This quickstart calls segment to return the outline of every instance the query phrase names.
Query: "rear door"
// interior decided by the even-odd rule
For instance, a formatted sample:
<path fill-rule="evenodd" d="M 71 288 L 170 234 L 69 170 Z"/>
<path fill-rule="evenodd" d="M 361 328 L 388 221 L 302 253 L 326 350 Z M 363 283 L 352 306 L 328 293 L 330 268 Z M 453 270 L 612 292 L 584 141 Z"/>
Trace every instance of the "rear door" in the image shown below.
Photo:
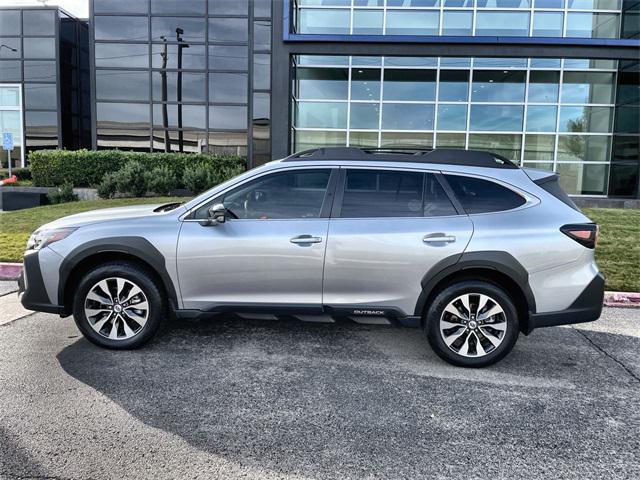
<path fill-rule="evenodd" d="M 459 214 L 446 193 L 438 178 L 438 173 L 400 169 L 354 168 L 341 168 L 329 229 L 324 275 L 323 304 L 334 308 L 365 307 L 387 307 L 400 310 L 400 314 L 413 315 L 421 287 L 421 280 L 428 270 L 446 257 L 462 254 L 471 237 L 473 229 L 472 223 L 466 213 Z"/>

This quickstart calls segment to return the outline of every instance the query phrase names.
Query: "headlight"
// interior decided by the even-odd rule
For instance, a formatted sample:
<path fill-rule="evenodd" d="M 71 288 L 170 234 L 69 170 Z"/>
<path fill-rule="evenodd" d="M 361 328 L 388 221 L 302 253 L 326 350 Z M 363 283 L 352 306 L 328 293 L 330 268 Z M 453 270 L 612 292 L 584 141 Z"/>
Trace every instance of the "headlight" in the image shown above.
<path fill-rule="evenodd" d="M 32 234 L 28 240 L 26 248 L 28 250 L 39 250 L 55 242 L 62 240 L 67 237 L 77 229 L 75 228 L 59 228 L 61 229 L 38 230 Z"/>

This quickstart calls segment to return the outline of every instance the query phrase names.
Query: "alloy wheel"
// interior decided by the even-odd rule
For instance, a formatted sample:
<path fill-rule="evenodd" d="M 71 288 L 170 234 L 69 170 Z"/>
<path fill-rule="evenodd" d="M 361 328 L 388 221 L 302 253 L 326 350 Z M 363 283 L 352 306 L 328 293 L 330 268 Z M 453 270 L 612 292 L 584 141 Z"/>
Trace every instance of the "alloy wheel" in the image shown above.
<path fill-rule="evenodd" d="M 496 300 L 486 295 L 478 293 L 469 293 L 457 297 L 446 306 L 440 318 L 439 328 L 442 339 L 449 349 L 459 355 L 466 357 L 481 357 L 492 353 L 504 340 L 507 329 L 507 319 L 503 308 Z"/>
<path fill-rule="evenodd" d="M 110 277 L 100 281 L 91 288 L 85 299 L 84 306 L 85 315 L 92 329 L 102 336 L 111 340 L 127 340 L 138 334 L 144 328 L 149 316 L 149 303 L 147 297 L 140 287 L 130 280 L 119 277 Z"/>

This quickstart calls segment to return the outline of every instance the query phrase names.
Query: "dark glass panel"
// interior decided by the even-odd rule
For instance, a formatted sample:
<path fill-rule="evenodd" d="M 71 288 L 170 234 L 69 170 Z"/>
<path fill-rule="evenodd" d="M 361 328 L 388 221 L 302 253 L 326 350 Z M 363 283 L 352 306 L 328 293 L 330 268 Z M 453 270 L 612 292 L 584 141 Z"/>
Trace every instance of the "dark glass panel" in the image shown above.
<path fill-rule="evenodd" d="M 24 61 L 24 81 L 40 81 L 45 82 L 49 81 L 52 82 L 56 81 L 57 76 L 56 67 L 56 61 Z"/>
<path fill-rule="evenodd" d="M 609 104 L 613 103 L 615 87 L 615 73 L 593 72 L 565 72 L 563 79 L 562 98 L 562 103 L 576 103 Z"/>
<path fill-rule="evenodd" d="M 527 201 L 522 196 L 505 187 L 494 182 L 477 178 L 455 175 L 445 175 L 447 181 L 465 210 L 469 214 L 475 214 L 502 211 L 510 210 L 523 205 Z"/>
<path fill-rule="evenodd" d="M 149 64 L 148 44 L 111 44 L 95 43 L 95 57 L 96 67 L 114 67 L 137 68 L 148 68 Z"/>
<path fill-rule="evenodd" d="M 117 103 L 97 103 L 97 110 L 96 115 L 98 128 L 124 126 L 127 128 L 148 128 L 150 125 L 150 111 L 149 104 Z"/>
<path fill-rule="evenodd" d="M 140 13 L 145 14 L 148 12 L 149 4 L 148 0 L 99 0 L 94 2 L 94 13 Z"/>
<path fill-rule="evenodd" d="M 528 102 L 551 103 L 556 103 L 558 99 L 560 73 L 555 71 L 532 71 L 530 74 L 528 94 Z"/>
<path fill-rule="evenodd" d="M 151 0 L 151 10 L 152 14 L 160 13 L 161 14 L 178 14 L 182 15 L 195 14 L 206 14 L 206 0 Z"/>
<path fill-rule="evenodd" d="M 9 59 L 20 59 L 22 56 L 21 39 L 19 38 L 0 37 L 0 60 Z M 2 25 L 0 25 L 0 32 L 4 33 L 2 30 Z M 4 12 L 0 11 L 0 15 Z"/>
<path fill-rule="evenodd" d="M 626 71 L 620 71 L 618 74 L 617 103 L 620 104 L 625 104 L 627 105 L 640 103 L 640 72 Z"/>
<path fill-rule="evenodd" d="M 557 172 L 560 176 L 559 182 L 563 190 L 568 194 L 587 195 L 603 195 L 607 193 L 608 170 L 609 165 L 577 164 L 566 164 L 558 163 L 556 169 Z"/>
<path fill-rule="evenodd" d="M 259 123 L 263 124 L 269 122 L 270 116 L 270 93 L 253 93 L 253 118 L 254 124 Z"/>
<path fill-rule="evenodd" d="M 41 110 L 48 109 L 57 110 L 57 90 L 55 84 L 25 84 L 24 87 L 25 103 L 25 107 L 29 109 L 39 109 Z"/>
<path fill-rule="evenodd" d="M 580 132 L 603 133 L 608 133 L 612 131 L 613 108 L 607 107 L 571 107 L 563 106 L 560 110 L 559 131 L 564 132 Z"/>
<path fill-rule="evenodd" d="M 55 42 L 55 38 L 32 38 L 26 37 L 23 39 L 24 47 L 24 57 L 27 58 L 50 59 L 55 59 L 56 55 Z"/>
<path fill-rule="evenodd" d="M 0 61 L 0 82 L 17 82 L 22 81 L 22 61 Z"/>
<path fill-rule="evenodd" d="M 206 70 L 206 53 L 205 46 L 201 45 L 195 45 L 191 44 L 188 48 L 182 48 L 182 69 L 191 69 Z M 178 65 L 178 61 L 179 45 L 175 44 L 166 44 L 167 52 L 167 61 L 166 68 L 171 69 L 177 69 Z M 163 68 L 163 60 L 162 56 L 165 47 L 164 43 L 152 44 L 152 62 L 153 68 Z"/>
<path fill-rule="evenodd" d="M 154 130 L 152 140 L 152 145 L 153 151 L 161 151 L 199 153 L 206 151 L 207 139 L 206 132 L 200 131 L 182 131 L 182 147 L 180 144 L 180 132 L 172 130 L 167 131 L 159 130 Z M 169 145 L 167 150 L 166 140 L 168 136 Z"/>
<path fill-rule="evenodd" d="M 46 35 L 55 36 L 55 22 L 56 18 L 54 10 L 23 10 L 23 35 Z"/>
<path fill-rule="evenodd" d="M 20 10 L 0 10 L 0 35 L 20 35 L 21 33 Z"/>
<path fill-rule="evenodd" d="M 248 40 L 248 20 L 245 18 L 209 18 L 209 40 L 215 42 L 246 43 Z"/>
<path fill-rule="evenodd" d="M 247 129 L 247 108 L 243 106 L 225 106 L 213 105 L 209 107 L 209 129 Z"/>
<path fill-rule="evenodd" d="M 248 15 L 248 0 L 209 0 L 209 15 Z"/>
<path fill-rule="evenodd" d="M 400 70 L 390 69 L 385 71 L 384 76 L 383 100 L 388 101 L 394 100 L 423 101 L 435 101 L 436 77 L 436 70 Z"/>
<path fill-rule="evenodd" d="M 270 64 L 271 58 L 270 54 L 254 54 L 253 73 L 253 88 L 260 90 L 268 90 L 271 86 L 271 80 L 270 76 L 271 72 Z"/>
<path fill-rule="evenodd" d="M 167 114 L 166 125 L 165 123 L 162 104 L 154 104 L 153 109 L 153 124 L 154 128 L 181 128 L 195 130 L 202 129 L 206 129 L 206 107 L 194 105 L 182 105 L 182 120 L 180 124 L 178 117 L 180 105 L 166 105 Z"/>
<path fill-rule="evenodd" d="M 347 100 L 348 96 L 348 69 L 336 68 L 298 68 L 296 71 L 297 88 L 296 95 L 298 99 L 338 99 Z"/>
<path fill-rule="evenodd" d="M 26 147 L 28 150 L 45 148 L 56 148 L 58 145 L 58 116 L 57 112 L 49 112 L 25 111 L 25 120 L 26 130 L 25 134 L 26 140 Z"/>
<path fill-rule="evenodd" d="M 253 36 L 254 50 L 271 50 L 271 22 L 264 20 L 254 21 L 254 31 Z"/>
<path fill-rule="evenodd" d="M 379 101 L 380 95 L 380 89 L 381 69 L 352 69 L 351 96 L 351 100 L 360 100 Z"/>
<path fill-rule="evenodd" d="M 130 129 L 123 125 L 123 128 L 113 129 L 98 128 L 97 133 L 97 149 L 116 149 L 138 151 L 149 151 L 150 147 L 150 136 L 148 130 L 140 130 Z"/>
<path fill-rule="evenodd" d="M 558 141 L 558 148 L 557 157 L 558 161 L 589 162 L 610 162 L 610 157 L 611 137 L 607 136 L 602 136 L 564 135 L 560 135 Z"/>
<path fill-rule="evenodd" d="M 640 172 L 640 164 L 635 160 L 634 162 L 613 163 L 610 167 L 610 171 L 609 196 L 632 198 L 638 197 L 638 192 Z"/>
<path fill-rule="evenodd" d="M 247 136 L 246 132 L 224 132 L 209 132 L 207 151 L 210 153 L 217 155 L 230 155 L 247 156 Z"/>
<path fill-rule="evenodd" d="M 463 133 L 442 133 L 438 132 L 436 138 L 436 148 L 465 149 L 466 135 Z"/>
<path fill-rule="evenodd" d="M 439 98 L 440 101 L 445 101 L 466 102 L 468 99 L 469 77 L 469 71 L 453 70 L 442 70 L 440 73 Z"/>
<path fill-rule="evenodd" d="M 272 0 L 254 0 L 254 17 L 262 17 L 271 18 L 271 4 Z"/>
<path fill-rule="evenodd" d="M 95 40 L 112 40 L 135 41 L 144 41 L 148 40 L 148 17 L 130 17 L 106 16 L 94 16 Z"/>
<path fill-rule="evenodd" d="M 522 71 L 475 71 L 473 75 L 472 101 L 477 102 L 523 102 L 524 100 L 526 74 Z"/>
<path fill-rule="evenodd" d="M 180 36 L 184 42 L 205 42 L 205 32 L 206 26 L 204 18 L 163 17 L 152 17 L 152 40 L 158 41 L 165 37 L 168 42 L 177 41 L 177 35 L 176 31 L 179 27 L 183 32 Z"/>
<path fill-rule="evenodd" d="M 640 161 L 640 136 L 636 135 L 614 135 L 613 157 L 611 162 L 636 161 Z"/>
<path fill-rule="evenodd" d="M 129 72 L 125 71 L 105 70 L 96 70 L 96 98 L 99 100 L 134 100 L 142 101 L 149 100 L 149 75 L 147 71 L 140 72 L 136 71 Z"/>
<path fill-rule="evenodd" d="M 237 46 L 216 45 L 209 47 L 209 70 L 235 70 L 246 71 L 248 68 L 248 50 L 247 46 Z"/>
<path fill-rule="evenodd" d="M 206 102 L 206 92 L 205 88 L 206 82 L 204 73 L 182 73 L 182 96 L 181 100 L 185 102 Z M 178 72 L 167 72 L 167 101 L 178 101 Z M 154 101 L 163 101 L 162 88 L 162 72 L 153 72 L 153 97 Z"/>
<path fill-rule="evenodd" d="M 625 133 L 640 134 L 640 108 L 637 106 L 621 106 L 616 108 L 616 118 L 615 127 L 617 133 Z"/>
<path fill-rule="evenodd" d="M 209 102 L 232 103 L 247 103 L 247 74 L 233 73 L 212 73 L 209 74 Z"/>

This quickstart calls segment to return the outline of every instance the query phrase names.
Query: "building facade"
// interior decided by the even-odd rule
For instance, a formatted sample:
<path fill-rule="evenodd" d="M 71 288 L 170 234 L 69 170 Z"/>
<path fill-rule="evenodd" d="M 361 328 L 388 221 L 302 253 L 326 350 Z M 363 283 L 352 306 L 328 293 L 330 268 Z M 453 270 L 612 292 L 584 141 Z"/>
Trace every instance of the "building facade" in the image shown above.
<path fill-rule="evenodd" d="M 78 20 L 61 9 L 44 7 L 24 8 L 0 7 L 0 131 L 13 133 L 15 146 L 12 157 L 16 165 L 24 165 L 26 152 L 46 148 L 61 148 L 74 149 L 91 146 L 90 85 L 89 79 L 90 65 L 89 59 L 88 22 Z M 7 163 L 4 154 L 1 162 Z"/>

